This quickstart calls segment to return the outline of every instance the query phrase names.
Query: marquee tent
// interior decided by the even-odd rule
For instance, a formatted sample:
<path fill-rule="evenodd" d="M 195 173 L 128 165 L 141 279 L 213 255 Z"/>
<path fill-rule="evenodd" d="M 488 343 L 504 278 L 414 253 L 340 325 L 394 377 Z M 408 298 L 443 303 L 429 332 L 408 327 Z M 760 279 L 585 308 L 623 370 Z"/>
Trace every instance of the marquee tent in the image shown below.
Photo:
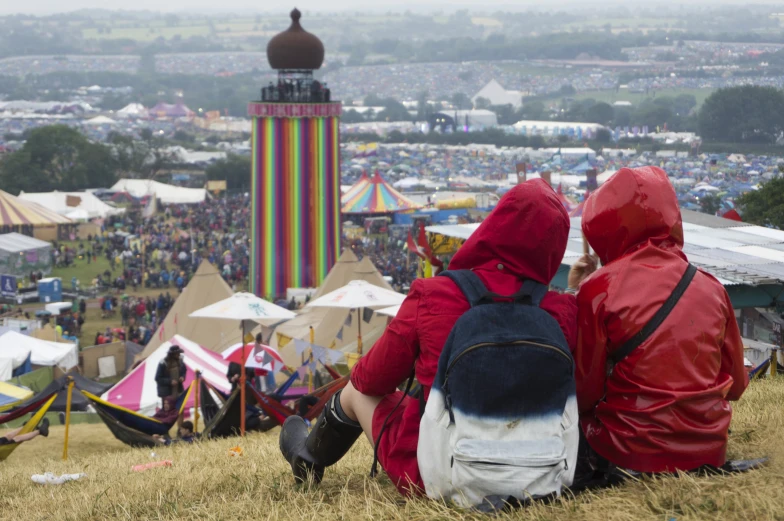
<path fill-rule="evenodd" d="M 129 118 L 146 118 L 149 114 L 147 109 L 142 105 L 138 103 L 132 103 L 117 111 L 116 114 L 118 117 Z"/>
<path fill-rule="evenodd" d="M 14 331 L 10 331 L 0 336 L 0 357 L 4 357 L 4 353 L 15 353 L 17 357 L 25 353 L 30 356 L 30 361 L 33 365 L 42 366 L 57 366 L 65 372 L 78 365 L 78 347 L 74 344 L 53 342 L 37 339 Z"/>
<path fill-rule="evenodd" d="M 366 172 L 363 171 L 360 177 L 356 183 L 348 187 L 347 187 L 345 191 L 341 189 L 342 193 L 341 198 L 341 203 L 344 204 L 353 198 L 359 193 L 367 186 L 370 184 L 370 179 Z"/>
<path fill-rule="evenodd" d="M 12 358 L 5 358 L 0 355 L 0 382 L 9 380 L 13 377 L 13 373 L 14 367 Z"/>
<path fill-rule="evenodd" d="M 116 192 L 127 192 L 135 198 L 142 198 L 149 195 L 153 195 L 164 204 L 193 204 L 200 203 L 206 200 L 207 196 L 207 189 L 187 188 L 170 185 L 151 180 L 131 179 L 121 179 L 111 189 Z"/>
<path fill-rule="evenodd" d="M 214 266 L 208 262 L 203 261 L 187 286 L 178 298 L 139 358 L 143 359 L 151 355 L 167 338 L 177 334 L 193 339 L 213 352 L 221 352 L 230 346 L 243 341 L 238 322 L 231 320 L 208 320 L 189 317 L 193 312 L 230 297 L 233 293 Z"/>
<path fill-rule="evenodd" d="M 421 206 L 397 191 L 377 173 L 368 182 L 361 178 L 357 184 L 363 183 L 357 191 L 355 184 L 342 198 L 343 205 L 342 214 L 367 214 L 392 213 L 421 208 Z"/>
<path fill-rule="evenodd" d="M 124 213 L 125 209 L 120 209 L 109 205 L 102 201 L 92 193 L 86 192 L 59 192 L 55 191 L 47 193 L 20 193 L 19 198 L 24 201 L 29 201 L 35 203 L 75 220 L 79 211 L 88 218 L 86 219 L 103 218 Z"/>
<path fill-rule="evenodd" d="M 157 395 L 157 386 L 155 380 L 155 375 L 158 365 L 166 356 L 169 349 L 172 345 L 179 346 L 184 352 L 182 356 L 187 369 L 184 385 L 186 389 L 195 377 L 195 371 L 201 371 L 203 379 L 220 391 L 226 393 L 230 393 L 231 387 L 226 377 L 228 369 L 228 363 L 218 354 L 208 350 L 180 335 L 174 335 L 171 340 L 162 344 L 139 365 L 124 378 L 101 396 L 104 400 L 148 416 L 153 415 L 161 400 Z M 191 397 L 185 407 L 193 407 L 193 397 Z M 210 325 L 215 322 L 209 321 Z"/>
<path fill-rule="evenodd" d="M 70 224 L 71 220 L 47 208 L 29 201 L 24 201 L 4 191 L 0 190 L 0 227 L 33 226 L 55 226 L 59 224 Z"/>
<path fill-rule="evenodd" d="M 155 117 L 162 118 L 175 118 L 194 117 L 195 113 L 182 103 L 170 104 L 160 102 L 149 110 L 149 114 Z"/>
<path fill-rule="evenodd" d="M 0 273 L 20 277 L 26 276 L 32 271 L 40 271 L 47 275 L 51 272 L 52 264 L 51 258 L 52 244 L 48 242 L 17 233 L 7 233 L 0 235 Z"/>

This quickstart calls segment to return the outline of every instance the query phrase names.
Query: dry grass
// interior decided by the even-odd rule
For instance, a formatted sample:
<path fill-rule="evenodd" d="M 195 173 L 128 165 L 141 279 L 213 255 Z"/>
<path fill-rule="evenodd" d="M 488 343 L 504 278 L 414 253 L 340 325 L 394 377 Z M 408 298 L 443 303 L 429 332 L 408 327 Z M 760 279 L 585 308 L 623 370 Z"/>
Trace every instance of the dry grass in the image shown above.
<path fill-rule="evenodd" d="M 238 519 L 302 519 L 317 520 L 372 519 L 412 520 L 429 519 L 481 519 L 428 500 L 404 501 L 385 477 L 374 480 L 367 477 L 373 455 L 366 441 L 361 440 L 341 463 L 329 469 L 321 488 L 306 491 L 295 487 L 277 447 L 278 430 L 249 436 L 246 440 L 233 439 L 156 450 L 158 457 L 174 460 L 174 467 L 134 474 L 130 466 L 151 461 L 150 450 L 131 450 L 113 439 L 104 425 L 74 425 L 69 462 L 61 462 L 63 427 L 54 427 L 49 439 L 37 439 L 21 447 L 0 467 L 0 519 L 49 520 L 155 519 L 160 520 L 185 519 L 233 520 Z M 772 456 L 773 460 L 767 469 L 736 476 L 701 478 L 689 476 L 651 479 L 606 491 L 563 500 L 549 506 L 539 505 L 501 519 L 618 521 L 633 520 L 784 520 L 781 487 L 784 482 L 784 452 L 781 434 L 784 430 L 784 378 L 773 381 L 755 383 L 736 407 L 730 451 L 732 457 Z M 59 473 L 87 472 L 87 480 L 60 486 L 41 486 L 31 483 L 30 474 L 48 471 Z M 227 450 L 238 444 L 244 449 L 244 457 L 230 457 Z"/>

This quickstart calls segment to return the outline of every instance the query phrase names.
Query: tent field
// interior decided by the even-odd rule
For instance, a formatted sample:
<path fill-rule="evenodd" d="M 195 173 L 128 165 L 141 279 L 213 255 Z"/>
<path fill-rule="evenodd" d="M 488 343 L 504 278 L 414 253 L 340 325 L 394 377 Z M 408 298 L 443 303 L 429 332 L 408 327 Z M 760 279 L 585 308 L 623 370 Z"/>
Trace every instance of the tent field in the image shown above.
<path fill-rule="evenodd" d="M 362 437 L 344 460 L 328 470 L 320 488 L 309 490 L 296 487 L 278 449 L 278 429 L 248 436 L 155 450 L 156 458 L 173 460 L 173 467 L 132 473 L 131 466 L 152 462 L 150 449 L 131 449 L 116 441 L 104 425 L 72 425 L 68 462 L 61 461 L 64 427 L 53 426 L 48 439 L 38 439 L 22 445 L 0 468 L 0 510 L 2 519 L 57 520 L 150 519 L 160 520 L 191 519 L 233 520 L 237 519 L 398 520 L 402 521 L 430 519 L 453 520 L 490 518 L 455 510 L 436 502 L 424 500 L 404 501 L 386 477 L 368 478 L 373 454 L 367 441 Z M 746 474 L 711 478 L 686 476 L 650 479 L 613 489 L 565 499 L 498 517 L 504 519 L 590 521 L 744 519 L 782 519 L 781 484 L 784 473 L 784 448 L 780 434 L 784 428 L 784 378 L 753 383 L 735 409 L 730 442 L 730 458 L 770 455 L 772 461 L 767 468 Z M 61 486 L 43 486 L 32 483 L 30 475 L 49 471 L 56 474 L 86 472 L 88 478 Z M 243 449 L 242 457 L 229 457 L 229 449 L 238 445 Z"/>

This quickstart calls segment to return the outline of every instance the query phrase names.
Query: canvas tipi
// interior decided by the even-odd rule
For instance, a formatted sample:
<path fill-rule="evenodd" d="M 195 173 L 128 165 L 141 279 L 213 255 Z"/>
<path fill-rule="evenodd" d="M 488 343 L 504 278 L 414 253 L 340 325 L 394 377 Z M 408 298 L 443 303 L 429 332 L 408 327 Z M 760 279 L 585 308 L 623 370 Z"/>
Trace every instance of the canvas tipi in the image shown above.
<path fill-rule="evenodd" d="M 227 298 L 234 293 L 214 266 L 208 262 L 203 261 L 187 286 L 180 295 L 139 358 L 143 360 L 157 350 L 159 346 L 176 334 L 182 335 L 215 352 L 220 352 L 241 341 L 241 333 L 237 321 L 229 320 L 207 320 L 188 317 L 191 313 Z"/>
<path fill-rule="evenodd" d="M 311 325 L 314 329 L 314 344 L 326 347 L 339 348 L 356 340 L 357 333 L 356 314 L 347 309 L 314 307 L 306 309 L 295 318 L 277 327 L 269 343 L 274 347 L 283 348 L 293 339 L 309 340 Z M 352 251 L 346 250 L 326 278 L 324 283 L 314 295 L 314 299 L 343 287 L 353 280 L 364 280 L 385 289 L 393 290 L 367 257 L 358 262 Z M 369 322 L 363 323 L 363 330 L 370 331 L 386 325 L 387 317 L 374 314 Z M 282 349 L 281 353 L 287 365 L 295 366 L 299 363 L 294 349 Z"/>

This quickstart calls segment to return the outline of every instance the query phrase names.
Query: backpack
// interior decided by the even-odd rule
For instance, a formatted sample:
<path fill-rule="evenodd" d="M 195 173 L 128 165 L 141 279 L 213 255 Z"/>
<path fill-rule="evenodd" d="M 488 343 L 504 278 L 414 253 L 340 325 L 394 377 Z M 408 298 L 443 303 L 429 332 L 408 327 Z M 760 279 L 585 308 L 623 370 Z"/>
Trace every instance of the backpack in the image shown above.
<path fill-rule="evenodd" d="M 470 304 L 470 309 L 457 320 L 440 355 L 437 373 L 420 422 L 417 460 L 427 495 L 432 498 L 451 500 L 463 507 L 480 506 L 486 499 L 508 501 L 560 496 L 562 487 L 572 485 L 577 458 L 579 433 L 573 359 L 558 321 L 538 306 L 548 290 L 545 285 L 528 279 L 512 297 L 490 293 L 476 274 L 468 270 L 441 273 L 456 283 Z"/>

